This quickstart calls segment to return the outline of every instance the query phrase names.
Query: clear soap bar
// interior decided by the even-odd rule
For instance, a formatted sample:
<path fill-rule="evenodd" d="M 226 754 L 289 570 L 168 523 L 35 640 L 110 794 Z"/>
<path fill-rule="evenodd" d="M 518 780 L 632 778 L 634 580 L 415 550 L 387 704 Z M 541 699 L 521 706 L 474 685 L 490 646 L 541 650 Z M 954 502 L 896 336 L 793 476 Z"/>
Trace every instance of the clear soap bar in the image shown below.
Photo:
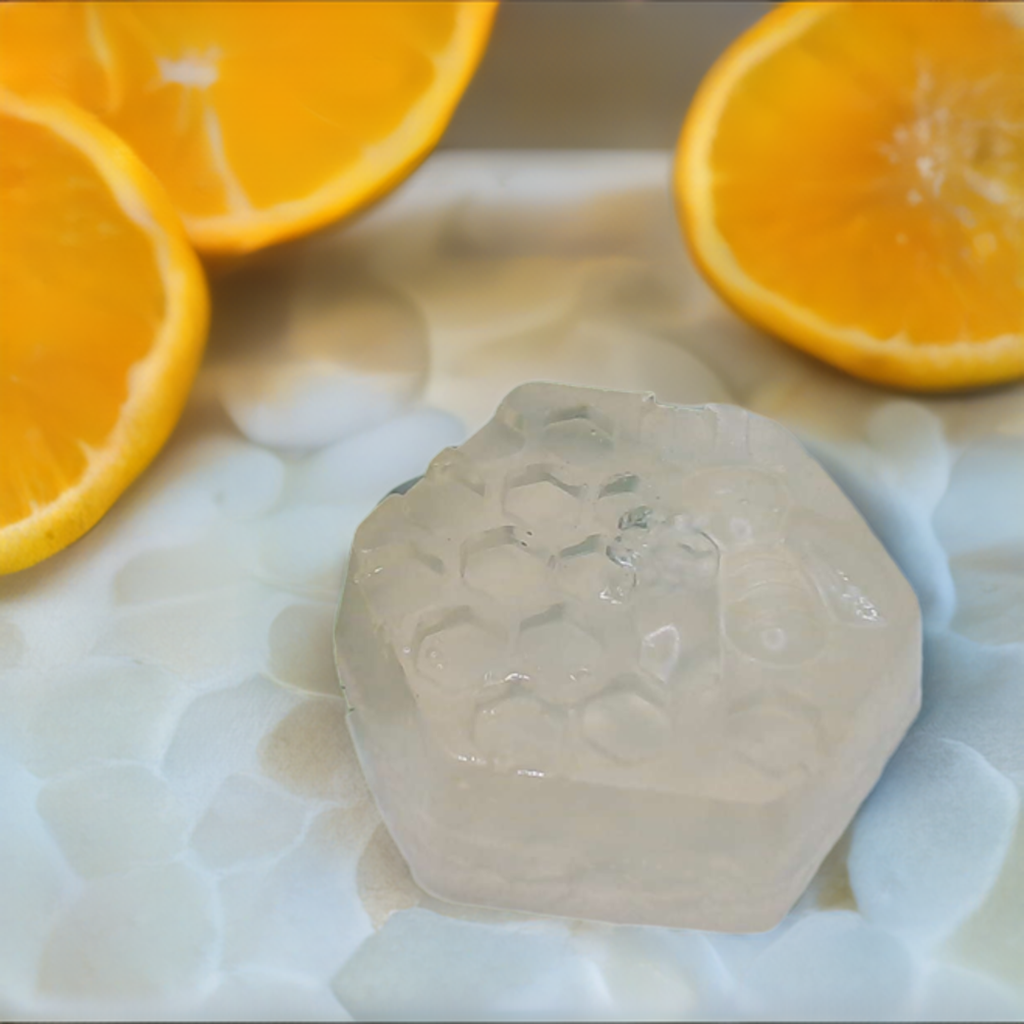
<path fill-rule="evenodd" d="M 415 486 L 383 500 L 357 530 L 336 626 L 336 659 L 358 756 L 384 819 L 420 886 L 438 897 L 464 903 L 608 921 L 739 932 L 769 930 L 789 911 L 874 784 L 920 707 L 921 617 L 912 589 L 851 503 L 791 434 L 772 421 L 734 406 L 668 407 L 649 395 L 534 383 L 510 392 L 491 421 L 459 448 L 443 450 Z"/>

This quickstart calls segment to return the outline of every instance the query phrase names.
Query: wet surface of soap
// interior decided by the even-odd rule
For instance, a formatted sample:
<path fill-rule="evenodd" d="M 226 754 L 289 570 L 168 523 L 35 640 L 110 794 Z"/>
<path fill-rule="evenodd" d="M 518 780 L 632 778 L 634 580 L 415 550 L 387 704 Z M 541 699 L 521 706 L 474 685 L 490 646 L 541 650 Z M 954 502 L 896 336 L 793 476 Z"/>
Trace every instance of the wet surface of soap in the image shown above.
<path fill-rule="evenodd" d="M 336 629 L 336 653 L 354 741 L 386 822 L 421 886 L 447 899 L 566 916 L 724 931 L 761 931 L 776 925 L 798 897 L 872 785 L 920 707 L 921 627 L 915 594 L 852 505 L 792 435 L 769 420 L 732 405 L 667 406 L 641 394 L 531 382 L 512 391 L 486 426 L 459 447 L 441 452 L 407 493 L 388 495 L 356 532 Z"/>

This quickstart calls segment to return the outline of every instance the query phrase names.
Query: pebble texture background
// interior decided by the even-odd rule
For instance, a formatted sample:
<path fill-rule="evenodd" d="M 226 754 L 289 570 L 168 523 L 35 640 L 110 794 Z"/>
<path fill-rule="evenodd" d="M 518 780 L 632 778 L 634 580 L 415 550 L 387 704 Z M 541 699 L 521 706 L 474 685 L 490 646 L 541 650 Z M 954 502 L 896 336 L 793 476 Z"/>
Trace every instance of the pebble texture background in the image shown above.
<path fill-rule="evenodd" d="M 488 155 L 438 154 L 399 192 L 358 222 L 287 249 L 218 282 L 210 352 L 182 424 L 157 462 L 88 537 L 46 563 L 0 582 L 0 1018 L 272 1020 L 523 1018 L 1020 1019 L 1024 1014 L 1024 829 L 1019 820 L 1024 754 L 1024 386 L 922 401 L 857 384 L 743 325 L 708 291 L 686 257 L 668 194 L 669 158 L 663 153 Z M 515 383 L 536 378 L 654 392 L 666 403 L 735 402 L 794 429 L 860 509 L 916 589 L 926 622 L 924 709 L 881 781 L 796 908 L 776 931 L 752 937 L 608 926 L 446 906 L 417 890 L 381 824 L 351 751 L 331 657 L 331 625 L 353 530 L 382 495 L 482 424 Z"/>

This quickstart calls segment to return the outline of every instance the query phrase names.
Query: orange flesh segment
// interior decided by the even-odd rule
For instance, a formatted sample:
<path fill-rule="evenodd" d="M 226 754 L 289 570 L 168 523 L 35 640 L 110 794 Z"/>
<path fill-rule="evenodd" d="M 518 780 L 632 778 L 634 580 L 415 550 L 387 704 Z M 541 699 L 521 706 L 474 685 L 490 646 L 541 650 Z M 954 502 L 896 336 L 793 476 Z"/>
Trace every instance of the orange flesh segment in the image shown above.
<path fill-rule="evenodd" d="M 63 100 L 29 101 L 0 89 L 0 433 L 0 574 L 27 568 L 72 543 L 95 524 L 161 448 L 181 412 L 201 357 L 208 316 L 208 295 L 199 262 L 164 191 L 126 144 L 91 116 Z"/>
<path fill-rule="evenodd" d="M 715 118 L 713 128 L 687 123 L 679 175 L 691 242 L 713 281 L 745 315 L 785 338 L 860 375 L 898 385 L 941 388 L 1007 379 L 1024 374 L 1024 26 L 1020 4 L 931 3 L 789 4 L 769 15 L 723 59 L 698 99 L 691 118 Z M 886 352 L 886 342 L 929 352 L 916 368 L 912 351 Z M 692 139 L 713 131 L 701 157 L 694 156 Z M 708 170 L 702 187 L 694 188 L 693 167 L 701 162 Z M 976 363 L 964 344 L 979 351 Z"/>
<path fill-rule="evenodd" d="M 993 337 L 1020 329 L 1020 295 L 1024 265 L 1021 219 L 1024 189 L 1024 35 L 1007 31 L 999 13 L 981 17 L 954 4 L 948 12 L 913 4 L 822 18 L 794 44 L 753 69 L 719 124 L 711 160 L 725 171 L 716 176 L 714 190 L 719 229 L 748 274 L 834 323 L 864 327 L 879 339 L 900 335 L 935 343 Z M 779 144 L 787 136 L 808 140 L 801 148 Z"/>
<path fill-rule="evenodd" d="M 165 315 L 164 289 L 149 236 L 127 217 L 107 185 L 80 152 L 47 129 L 0 114 L 0 133 L 6 153 L 0 164 L 0 209 L 18 209 L 18 216 L 5 215 L 0 241 L 0 292 L 9 298 L 0 304 L 0 340 L 3 356 L 0 377 L 0 526 L 22 520 L 78 482 L 87 467 L 87 451 L 105 446 L 127 396 L 130 369 L 147 352 Z"/>
<path fill-rule="evenodd" d="M 211 3 L 50 4 L 59 11 L 39 11 L 39 4 L 14 4 L 0 10 L 0 60 L 8 86 L 26 93 L 57 92 L 87 107 L 131 144 L 168 190 L 198 247 L 211 251 L 244 251 L 309 229 L 374 199 L 410 170 L 440 135 L 485 46 L 494 5 L 481 3 Z M 36 60 L 18 56 L 34 49 Z"/>

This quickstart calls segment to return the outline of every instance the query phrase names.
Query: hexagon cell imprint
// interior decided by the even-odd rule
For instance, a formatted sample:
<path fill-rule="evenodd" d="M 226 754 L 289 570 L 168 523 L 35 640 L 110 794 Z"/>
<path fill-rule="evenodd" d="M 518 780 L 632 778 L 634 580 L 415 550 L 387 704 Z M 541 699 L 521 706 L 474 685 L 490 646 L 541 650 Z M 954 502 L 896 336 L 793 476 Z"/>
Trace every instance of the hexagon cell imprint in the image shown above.
<path fill-rule="evenodd" d="M 793 437 L 772 421 L 732 406 L 660 406 L 652 396 L 537 383 L 520 386 L 503 401 L 492 421 L 459 448 L 444 450 L 414 487 L 384 499 L 357 531 L 336 629 L 336 654 L 355 746 L 386 823 L 422 887 L 454 901 L 594 919 L 752 932 L 773 927 L 795 901 L 872 786 L 919 708 L 921 635 L 918 605 L 910 587 L 849 501 Z"/>

